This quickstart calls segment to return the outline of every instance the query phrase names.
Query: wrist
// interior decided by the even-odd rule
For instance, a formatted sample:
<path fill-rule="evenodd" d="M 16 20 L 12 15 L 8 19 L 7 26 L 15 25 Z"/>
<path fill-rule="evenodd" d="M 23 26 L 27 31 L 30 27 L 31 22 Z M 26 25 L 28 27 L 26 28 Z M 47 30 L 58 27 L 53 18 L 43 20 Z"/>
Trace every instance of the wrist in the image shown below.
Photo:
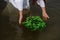
<path fill-rule="evenodd" d="M 46 13 L 46 11 L 45 7 L 42 7 L 42 13 Z"/>

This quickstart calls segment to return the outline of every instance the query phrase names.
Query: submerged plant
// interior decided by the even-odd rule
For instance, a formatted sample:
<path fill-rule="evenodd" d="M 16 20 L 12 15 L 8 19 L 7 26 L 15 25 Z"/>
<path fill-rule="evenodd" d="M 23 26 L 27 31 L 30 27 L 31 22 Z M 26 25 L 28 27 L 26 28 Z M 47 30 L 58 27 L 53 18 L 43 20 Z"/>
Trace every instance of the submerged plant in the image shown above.
<path fill-rule="evenodd" d="M 46 27 L 45 22 L 39 17 L 41 16 L 30 16 L 26 18 L 26 19 L 22 24 L 23 26 L 29 30 L 33 31 L 40 30 L 41 30 Z"/>

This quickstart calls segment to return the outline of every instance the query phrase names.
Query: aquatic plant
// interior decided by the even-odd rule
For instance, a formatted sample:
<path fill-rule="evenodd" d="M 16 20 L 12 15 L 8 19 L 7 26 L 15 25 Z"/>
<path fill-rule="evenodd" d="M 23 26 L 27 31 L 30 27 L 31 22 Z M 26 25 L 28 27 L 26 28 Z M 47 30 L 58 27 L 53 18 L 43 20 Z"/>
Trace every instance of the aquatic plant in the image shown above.
<path fill-rule="evenodd" d="M 40 16 L 30 16 L 26 18 L 26 19 L 22 24 L 23 26 L 29 30 L 33 31 L 40 30 L 44 30 L 42 29 L 46 27 L 46 26 L 45 22 L 42 20 Z"/>

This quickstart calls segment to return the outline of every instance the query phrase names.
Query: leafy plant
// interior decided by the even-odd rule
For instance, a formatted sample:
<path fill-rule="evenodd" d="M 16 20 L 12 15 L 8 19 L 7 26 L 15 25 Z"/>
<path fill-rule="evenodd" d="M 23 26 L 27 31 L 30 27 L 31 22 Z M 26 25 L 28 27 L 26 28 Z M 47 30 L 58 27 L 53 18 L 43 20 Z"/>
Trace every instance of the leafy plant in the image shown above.
<path fill-rule="evenodd" d="M 44 21 L 38 16 L 30 16 L 26 18 L 26 19 L 22 24 L 23 26 L 29 30 L 34 31 L 38 30 L 42 30 L 42 29 L 46 27 L 44 26 L 46 26 Z"/>

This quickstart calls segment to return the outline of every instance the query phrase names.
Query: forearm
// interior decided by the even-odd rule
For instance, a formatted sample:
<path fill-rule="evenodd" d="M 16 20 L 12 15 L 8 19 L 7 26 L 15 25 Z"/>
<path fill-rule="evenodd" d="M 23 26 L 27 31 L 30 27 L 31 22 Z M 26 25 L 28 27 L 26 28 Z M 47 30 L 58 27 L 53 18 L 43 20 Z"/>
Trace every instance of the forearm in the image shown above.
<path fill-rule="evenodd" d="M 23 10 L 20 10 L 19 13 L 19 24 L 21 24 L 23 16 Z"/>
<path fill-rule="evenodd" d="M 45 7 L 41 7 L 42 13 L 46 13 L 46 8 Z"/>
<path fill-rule="evenodd" d="M 42 10 L 42 12 L 46 13 L 45 3 L 44 0 L 41 0 L 40 2 L 40 6 Z"/>

